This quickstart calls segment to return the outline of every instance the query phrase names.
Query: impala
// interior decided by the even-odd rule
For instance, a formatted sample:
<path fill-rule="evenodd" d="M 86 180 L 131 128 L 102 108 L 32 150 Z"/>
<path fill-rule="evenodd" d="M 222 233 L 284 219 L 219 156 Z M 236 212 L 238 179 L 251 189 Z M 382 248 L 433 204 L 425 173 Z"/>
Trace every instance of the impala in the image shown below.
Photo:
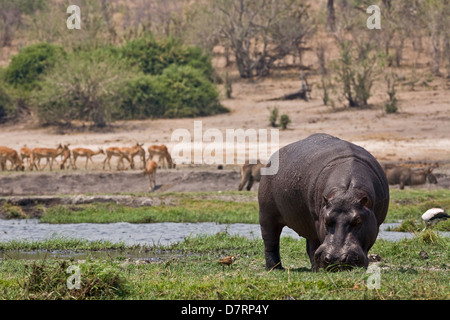
<path fill-rule="evenodd" d="M 149 159 L 152 160 L 154 156 L 158 156 L 158 164 L 159 164 L 164 168 L 175 168 L 175 164 L 173 163 L 172 158 L 168 150 L 166 145 L 153 145 L 149 147 L 148 146 L 149 155 Z"/>
<path fill-rule="evenodd" d="M 69 148 L 68 148 L 70 144 L 66 144 L 68 145 L 64 145 L 63 150 L 62 154 L 61 152 L 62 161 L 60 167 L 61 171 L 62 170 L 65 168 L 65 164 L 69 159 L 69 163 L 72 168 L 74 168 L 74 166 L 71 157 L 71 152 Z M 69 168 L 69 166 L 66 167 Z"/>
<path fill-rule="evenodd" d="M 56 149 L 48 148 L 36 148 L 32 149 L 31 157 L 30 159 L 31 165 L 31 169 L 32 171 L 34 167 L 35 168 L 41 171 L 49 164 L 50 164 L 50 171 L 52 171 L 52 169 L 53 161 L 57 159 L 55 158 L 57 157 L 63 153 L 64 149 L 64 147 L 60 144 L 59 144 Z M 41 168 L 40 164 L 40 160 L 46 157 L 47 161 L 44 167 L 44 168 Z M 35 162 L 35 161 L 37 160 L 37 166 Z"/>
<path fill-rule="evenodd" d="M 3 172 L 6 168 L 6 161 L 10 161 L 13 169 L 17 171 L 19 170 L 24 171 L 24 166 L 23 161 L 15 150 L 7 147 L 2 146 L 1 148 L 0 146 L 0 165 Z"/>
<path fill-rule="evenodd" d="M 100 148 L 99 148 L 97 152 L 87 148 L 75 148 L 71 150 L 73 155 L 74 160 L 73 161 L 74 167 L 76 170 L 76 162 L 78 157 L 86 157 L 85 169 L 87 169 L 88 163 L 89 159 L 94 166 L 94 163 L 91 157 L 100 154 L 105 154 L 104 150 Z"/>
<path fill-rule="evenodd" d="M 31 168 L 31 156 L 32 150 L 25 145 L 20 149 L 20 155 L 23 161 L 24 160 L 27 158 Z"/>
<path fill-rule="evenodd" d="M 156 176 L 157 164 L 155 161 L 151 160 L 149 160 L 144 170 L 143 169 L 144 178 L 147 174 L 149 177 L 149 182 L 150 186 L 149 187 L 149 191 L 151 191 L 156 187 L 155 176 Z"/>
<path fill-rule="evenodd" d="M 136 145 L 131 147 L 123 147 L 119 149 L 123 152 L 127 154 L 130 160 L 130 165 L 131 169 L 135 169 L 134 157 L 138 155 L 139 155 L 141 159 L 142 166 L 144 169 L 145 163 L 145 150 L 142 148 L 143 144 L 136 143 Z M 118 160 L 122 162 L 122 159 Z"/>
<path fill-rule="evenodd" d="M 111 170 L 111 168 L 110 161 L 113 156 L 119 157 L 119 160 L 117 166 L 117 170 L 121 170 L 120 169 L 119 167 L 121 163 L 123 167 L 123 158 L 127 159 L 127 160 L 131 165 L 131 162 L 127 152 L 122 151 L 121 148 L 115 147 L 110 147 L 105 150 L 106 156 L 105 160 L 103 162 L 103 169 L 105 169 L 105 166 L 107 162 L 110 170 Z"/>

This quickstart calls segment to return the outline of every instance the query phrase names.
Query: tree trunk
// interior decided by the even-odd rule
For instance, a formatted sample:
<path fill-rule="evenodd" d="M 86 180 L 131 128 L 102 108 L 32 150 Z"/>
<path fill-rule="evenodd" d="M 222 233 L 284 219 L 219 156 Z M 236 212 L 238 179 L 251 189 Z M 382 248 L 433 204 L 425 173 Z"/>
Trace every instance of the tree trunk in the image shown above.
<path fill-rule="evenodd" d="M 331 32 L 335 32 L 336 30 L 336 21 L 334 5 L 334 0 L 328 0 L 327 5 L 327 30 Z"/>

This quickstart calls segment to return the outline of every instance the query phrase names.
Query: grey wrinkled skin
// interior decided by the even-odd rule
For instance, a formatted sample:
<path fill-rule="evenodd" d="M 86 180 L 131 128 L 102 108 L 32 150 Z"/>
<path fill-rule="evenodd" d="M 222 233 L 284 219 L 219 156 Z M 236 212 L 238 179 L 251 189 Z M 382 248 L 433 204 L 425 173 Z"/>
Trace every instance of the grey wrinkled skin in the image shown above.
<path fill-rule="evenodd" d="M 315 134 L 307 138 L 283 147 L 279 151 L 279 168 L 276 174 L 261 177 L 258 195 L 260 210 L 259 218 L 265 249 L 266 269 L 282 268 L 279 247 L 280 235 L 283 227 L 287 226 L 295 231 L 302 237 L 307 239 L 307 251 L 314 271 L 321 268 L 337 270 L 368 266 L 367 254 L 377 238 L 379 227 L 386 217 L 389 203 L 389 187 L 385 174 L 377 160 L 366 150 L 353 144 L 325 134 Z"/>

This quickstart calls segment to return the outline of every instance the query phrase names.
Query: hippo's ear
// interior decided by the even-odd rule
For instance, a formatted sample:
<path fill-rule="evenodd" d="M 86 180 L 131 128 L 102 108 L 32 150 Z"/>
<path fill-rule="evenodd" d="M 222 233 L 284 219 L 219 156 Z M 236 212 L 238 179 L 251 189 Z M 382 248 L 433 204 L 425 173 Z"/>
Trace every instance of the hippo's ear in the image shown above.
<path fill-rule="evenodd" d="M 331 200 L 332 200 L 335 195 L 335 192 L 333 191 L 331 192 L 327 195 L 323 195 L 323 203 L 324 205 L 328 205 L 330 201 Z"/>
<path fill-rule="evenodd" d="M 370 207 L 370 200 L 367 196 L 363 196 L 360 200 L 360 202 L 359 200 L 361 206 L 364 207 Z"/>

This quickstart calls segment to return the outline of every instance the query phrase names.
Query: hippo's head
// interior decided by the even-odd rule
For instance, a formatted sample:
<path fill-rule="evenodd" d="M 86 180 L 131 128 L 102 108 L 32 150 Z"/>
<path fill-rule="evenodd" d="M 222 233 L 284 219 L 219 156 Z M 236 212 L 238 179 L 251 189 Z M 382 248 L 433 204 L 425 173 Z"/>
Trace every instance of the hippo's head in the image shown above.
<path fill-rule="evenodd" d="M 368 263 L 367 252 L 375 242 L 378 232 L 378 226 L 377 221 L 372 209 L 372 202 L 370 198 L 367 194 L 360 192 L 355 193 L 346 191 L 346 193 L 332 192 L 323 198 L 323 205 L 320 213 L 319 226 L 318 230 L 321 244 L 314 253 L 313 262 L 313 267 L 315 271 L 322 267 L 328 270 L 335 270 L 350 269 L 355 266 L 360 267 L 367 267 Z"/>

